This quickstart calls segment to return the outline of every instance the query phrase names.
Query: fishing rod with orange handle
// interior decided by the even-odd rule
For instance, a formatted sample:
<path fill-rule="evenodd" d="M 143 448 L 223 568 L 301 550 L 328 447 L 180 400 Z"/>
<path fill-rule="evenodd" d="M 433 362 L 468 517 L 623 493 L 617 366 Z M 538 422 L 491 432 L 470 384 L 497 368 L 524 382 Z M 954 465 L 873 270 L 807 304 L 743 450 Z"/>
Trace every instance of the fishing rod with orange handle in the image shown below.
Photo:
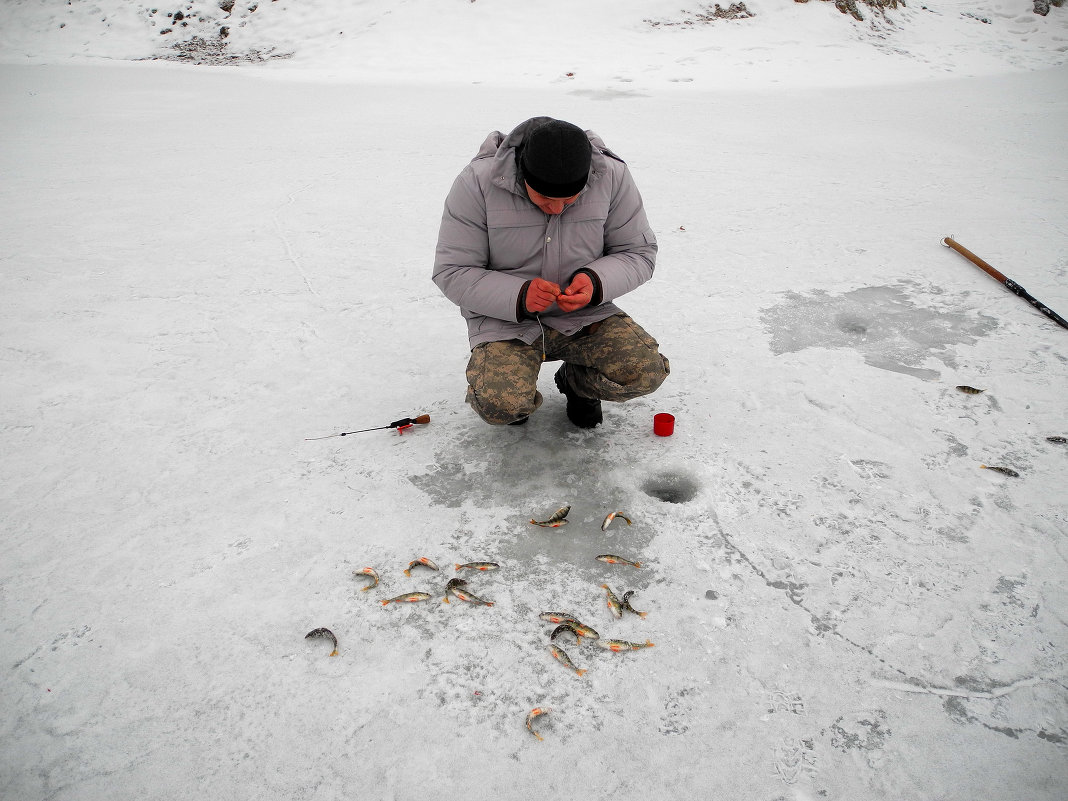
<path fill-rule="evenodd" d="M 1068 329 L 1068 322 L 1047 306 L 1032 296 L 1021 286 L 1012 279 L 1007 277 L 985 261 L 949 237 L 942 238 L 942 244 L 958 252 L 992 277 L 997 280 L 1013 293 L 1025 300 L 1045 315 L 1062 327 Z"/>
<path fill-rule="evenodd" d="M 393 429 L 397 429 L 399 435 L 414 425 L 424 425 L 430 423 L 430 418 L 429 414 L 423 414 L 414 418 L 408 417 L 392 422 L 389 425 L 339 433 L 320 437 L 309 438 L 305 438 L 305 441 L 310 441 L 336 437 L 343 437 L 351 434 L 355 434 L 378 430 Z"/>

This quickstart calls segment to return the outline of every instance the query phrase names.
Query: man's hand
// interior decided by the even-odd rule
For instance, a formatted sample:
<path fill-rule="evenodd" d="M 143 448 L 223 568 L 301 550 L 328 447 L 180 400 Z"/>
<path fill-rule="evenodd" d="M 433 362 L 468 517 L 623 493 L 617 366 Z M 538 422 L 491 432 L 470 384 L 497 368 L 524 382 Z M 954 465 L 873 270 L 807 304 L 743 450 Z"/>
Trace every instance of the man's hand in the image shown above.
<path fill-rule="evenodd" d="M 535 314 L 545 311 L 560 295 L 560 287 L 556 284 L 541 278 L 535 278 L 530 282 L 524 302 L 526 310 L 530 313 Z"/>
<path fill-rule="evenodd" d="M 594 288 L 591 278 L 585 273 L 579 272 L 571 283 L 556 300 L 559 307 L 563 312 L 572 312 L 580 309 L 588 305 L 592 299 Z"/>

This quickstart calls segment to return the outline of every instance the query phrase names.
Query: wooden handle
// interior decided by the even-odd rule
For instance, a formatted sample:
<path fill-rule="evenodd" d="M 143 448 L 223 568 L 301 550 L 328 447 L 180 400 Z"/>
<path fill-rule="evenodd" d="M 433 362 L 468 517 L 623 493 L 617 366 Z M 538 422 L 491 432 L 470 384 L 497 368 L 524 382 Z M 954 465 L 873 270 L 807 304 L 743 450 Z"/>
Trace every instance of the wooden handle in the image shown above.
<path fill-rule="evenodd" d="M 991 265 L 949 237 L 945 237 L 941 242 L 946 246 L 955 250 L 997 280 L 1004 284 L 1008 278 Z"/>
<path fill-rule="evenodd" d="M 428 424 L 430 421 L 430 414 L 423 414 L 413 419 L 413 423 L 422 425 L 423 424 Z"/>

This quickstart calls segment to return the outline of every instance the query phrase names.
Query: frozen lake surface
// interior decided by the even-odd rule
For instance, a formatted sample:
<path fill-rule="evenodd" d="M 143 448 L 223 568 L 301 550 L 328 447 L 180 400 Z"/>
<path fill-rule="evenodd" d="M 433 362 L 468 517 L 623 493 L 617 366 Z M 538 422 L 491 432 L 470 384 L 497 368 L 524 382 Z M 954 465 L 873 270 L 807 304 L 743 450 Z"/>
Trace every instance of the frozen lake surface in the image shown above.
<path fill-rule="evenodd" d="M 1068 334 L 939 242 L 952 234 L 1062 314 L 1068 313 L 1067 68 L 1045 45 L 1063 30 L 1064 9 L 1053 9 L 1031 49 L 1005 16 L 949 40 L 949 28 L 901 24 L 902 64 L 924 63 L 924 34 L 944 36 L 947 64 L 972 36 L 992 37 L 981 53 L 1016 53 L 973 74 L 955 60 L 944 75 L 782 87 L 744 66 L 754 55 L 732 38 L 702 40 L 753 86 L 720 86 L 712 62 L 694 61 L 694 82 L 672 81 L 651 56 L 631 91 L 610 77 L 577 84 L 546 75 L 474 84 L 462 68 L 431 81 L 417 48 L 402 79 L 357 74 L 353 53 L 232 70 L 218 68 L 17 54 L 9 32 L 0 70 L 0 367 L 0 502 L 2 506 L 0 796 L 13 799 L 256 798 L 568 797 L 792 799 L 1062 799 L 1068 778 L 1065 446 L 1046 438 L 1068 435 Z M 659 339 L 673 372 L 658 394 L 605 410 L 605 424 L 590 432 L 569 426 L 549 368 L 541 378 L 546 403 L 525 427 L 488 428 L 463 402 L 467 344 L 463 321 L 428 278 L 444 193 L 486 134 L 545 112 L 595 130 L 630 163 L 661 244 L 656 278 L 619 302 Z M 548 610 L 571 613 L 606 637 L 656 645 L 622 654 L 557 639 L 583 676 L 562 667 L 549 651 Z M 827 52 L 869 54 L 871 31 L 809 4 L 761 30 L 786 42 L 795 13 L 814 12 L 848 33 Z M 440 601 L 457 563 L 490 560 L 501 569 L 466 577 L 492 607 Z M 310 442 L 306 439 L 429 412 L 427 425 Z M 649 614 L 615 619 L 605 607 L 604 583 Z M 572 507 L 564 528 L 531 526 L 565 503 Z M 656 411 L 677 416 L 674 437 L 651 434 Z M 304 634 L 322 626 L 338 635 L 339 655 Z M 424 604 L 379 603 L 411 590 L 432 594 Z M 353 573 L 368 565 L 382 576 L 372 591 Z M 535 706 L 552 709 L 534 723 L 540 742 L 523 725 Z M 638 568 L 595 560 L 607 552 L 642 563 Z M 607 66 L 607 37 L 585 58 Z M 442 569 L 403 569 L 422 556 Z M 600 528 L 612 510 L 632 519 Z M 311 31 L 312 10 L 291 19 Z"/>

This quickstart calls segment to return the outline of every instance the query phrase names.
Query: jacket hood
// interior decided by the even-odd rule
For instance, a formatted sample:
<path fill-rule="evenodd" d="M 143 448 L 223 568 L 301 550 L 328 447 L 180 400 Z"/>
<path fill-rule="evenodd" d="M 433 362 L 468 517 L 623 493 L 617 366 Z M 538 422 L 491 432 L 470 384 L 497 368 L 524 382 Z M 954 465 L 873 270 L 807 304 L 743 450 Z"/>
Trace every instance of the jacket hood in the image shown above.
<path fill-rule="evenodd" d="M 492 158 L 495 162 L 491 170 L 490 180 L 494 185 L 518 195 L 525 196 L 525 189 L 517 163 L 516 152 L 520 148 L 528 132 L 541 125 L 554 119 L 545 115 L 525 120 L 506 135 L 498 131 L 491 132 L 483 142 L 473 161 Z M 592 131 L 584 130 L 591 143 L 592 155 L 590 175 L 588 184 L 600 179 L 607 172 L 605 159 L 610 158 L 623 162 L 621 158 L 610 150 L 599 136 Z"/>

